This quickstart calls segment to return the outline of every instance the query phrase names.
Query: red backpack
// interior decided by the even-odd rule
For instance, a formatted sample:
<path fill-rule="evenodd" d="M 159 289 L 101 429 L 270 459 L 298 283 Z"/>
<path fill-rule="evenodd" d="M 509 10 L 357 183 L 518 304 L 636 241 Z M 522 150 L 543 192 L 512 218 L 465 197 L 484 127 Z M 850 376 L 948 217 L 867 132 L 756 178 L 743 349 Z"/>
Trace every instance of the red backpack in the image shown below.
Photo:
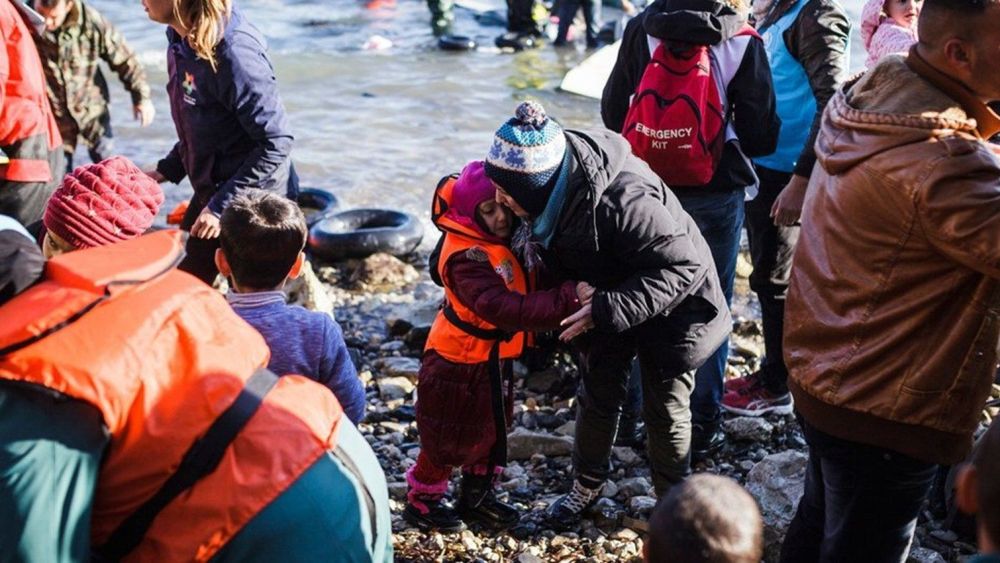
<path fill-rule="evenodd" d="M 698 186 L 706 184 L 711 180 L 718 165 L 725 142 L 729 113 L 719 89 L 718 80 L 714 75 L 718 70 L 708 45 L 694 45 L 683 51 L 672 50 L 664 41 L 656 47 L 642 76 L 626 116 L 622 134 L 629 142 L 635 155 L 644 160 L 665 183 L 672 186 Z M 759 37 L 755 30 L 747 26 L 735 36 L 750 35 Z"/>

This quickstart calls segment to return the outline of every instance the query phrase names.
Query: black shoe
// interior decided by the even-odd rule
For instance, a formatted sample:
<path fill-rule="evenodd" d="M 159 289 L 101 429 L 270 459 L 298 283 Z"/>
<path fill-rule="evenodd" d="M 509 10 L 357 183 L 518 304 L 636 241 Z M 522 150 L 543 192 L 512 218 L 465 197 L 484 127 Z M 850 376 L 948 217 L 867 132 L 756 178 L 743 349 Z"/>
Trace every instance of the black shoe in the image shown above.
<path fill-rule="evenodd" d="M 722 449 L 726 442 L 726 436 L 722 429 L 721 422 L 717 423 L 701 424 L 696 423 L 692 425 L 691 457 L 693 462 L 699 462 L 713 455 Z"/>
<path fill-rule="evenodd" d="M 540 36 L 533 33 L 519 32 L 508 32 L 497 37 L 495 43 L 498 48 L 508 48 L 517 51 L 540 47 L 544 44 L 544 39 Z"/>
<path fill-rule="evenodd" d="M 412 503 L 408 503 L 403 512 L 404 520 L 423 531 L 436 530 L 445 533 L 451 533 L 463 531 L 467 528 L 456 511 L 442 499 L 432 500 L 422 499 L 418 501 L 428 509 L 426 513 Z"/>
<path fill-rule="evenodd" d="M 622 417 L 619 424 L 618 432 L 616 436 L 614 446 L 629 447 L 635 449 L 641 449 L 645 443 L 645 428 L 643 423 L 639 420 Z"/>
<path fill-rule="evenodd" d="M 520 512 L 512 506 L 497 499 L 493 485 L 493 479 L 487 476 L 478 476 L 470 474 L 463 474 L 461 484 L 461 490 L 457 508 L 458 513 L 465 522 L 477 522 L 491 529 L 500 530 L 513 526 L 520 521 Z"/>
<path fill-rule="evenodd" d="M 598 482 L 595 487 L 587 487 L 579 478 L 574 480 L 572 488 L 570 492 L 556 500 L 546 511 L 546 523 L 556 531 L 566 530 L 579 523 L 582 515 L 589 508 L 600 498 L 600 494 L 603 487 L 603 483 Z"/>

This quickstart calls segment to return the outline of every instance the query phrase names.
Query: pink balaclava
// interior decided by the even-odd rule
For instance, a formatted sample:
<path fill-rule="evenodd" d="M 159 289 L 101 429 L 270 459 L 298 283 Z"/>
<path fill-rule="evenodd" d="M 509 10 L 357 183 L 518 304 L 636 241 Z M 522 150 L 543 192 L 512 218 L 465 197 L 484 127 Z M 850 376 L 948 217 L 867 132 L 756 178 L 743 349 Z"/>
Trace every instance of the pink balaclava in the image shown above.
<path fill-rule="evenodd" d="M 476 230 L 486 237 L 493 237 L 476 218 L 476 212 L 478 205 L 485 201 L 495 199 L 496 189 L 484 172 L 484 163 L 480 161 L 473 161 L 466 165 L 461 172 L 452 189 L 451 207 L 446 214 L 454 221 Z"/>

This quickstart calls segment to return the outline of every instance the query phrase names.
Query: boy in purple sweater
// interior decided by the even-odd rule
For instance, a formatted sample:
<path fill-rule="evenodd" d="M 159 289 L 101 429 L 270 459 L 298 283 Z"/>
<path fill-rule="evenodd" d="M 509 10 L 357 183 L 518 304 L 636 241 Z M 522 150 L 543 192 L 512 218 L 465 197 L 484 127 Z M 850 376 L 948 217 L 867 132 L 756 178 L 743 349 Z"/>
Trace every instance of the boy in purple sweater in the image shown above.
<path fill-rule="evenodd" d="M 304 259 L 303 250 L 307 236 L 306 220 L 297 205 L 286 198 L 264 190 L 248 189 L 240 192 L 221 215 L 220 249 L 216 250 L 215 261 L 218 269 L 230 282 L 231 290 L 227 295 L 228 301 L 238 315 L 261 333 L 272 351 L 268 368 L 276 374 L 299 374 L 312 378 L 331 389 L 351 421 L 356 423 L 364 416 L 365 392 L 347 350 L 340 327 L 329 315 L 286 303 L 286 297 L 282 289 L 286 281 L 299 275 Z"/>

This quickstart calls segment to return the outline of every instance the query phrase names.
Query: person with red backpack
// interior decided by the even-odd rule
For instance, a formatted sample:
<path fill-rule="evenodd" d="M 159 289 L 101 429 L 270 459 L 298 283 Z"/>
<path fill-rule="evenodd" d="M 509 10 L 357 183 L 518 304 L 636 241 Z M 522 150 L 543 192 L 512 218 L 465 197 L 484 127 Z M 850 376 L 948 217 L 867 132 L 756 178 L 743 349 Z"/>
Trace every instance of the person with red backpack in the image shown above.
<path fill-rule="evenodd" d="M 765 47 L 759 36 L 748 25 L 744 7 L 740 0 L 657 0 L 626 27 L 619 56 L 602 96 L 602 117 L 607 128 L 623 133 L 633 150 L 673 190 L 685 211 L 694 219 L 710 248 L 727 301 L 731 300 L 744 213 L 744 199 L 755 195 L 757 179 L 748 157 L 762 156 L 775 151 L 780 125 Z M 728 350 L 728 339 L 698 371 L 691 402 L 693 422 L 692 457 L 700 459 L 720 449 L 724 442 L 720 409 Z"/>

